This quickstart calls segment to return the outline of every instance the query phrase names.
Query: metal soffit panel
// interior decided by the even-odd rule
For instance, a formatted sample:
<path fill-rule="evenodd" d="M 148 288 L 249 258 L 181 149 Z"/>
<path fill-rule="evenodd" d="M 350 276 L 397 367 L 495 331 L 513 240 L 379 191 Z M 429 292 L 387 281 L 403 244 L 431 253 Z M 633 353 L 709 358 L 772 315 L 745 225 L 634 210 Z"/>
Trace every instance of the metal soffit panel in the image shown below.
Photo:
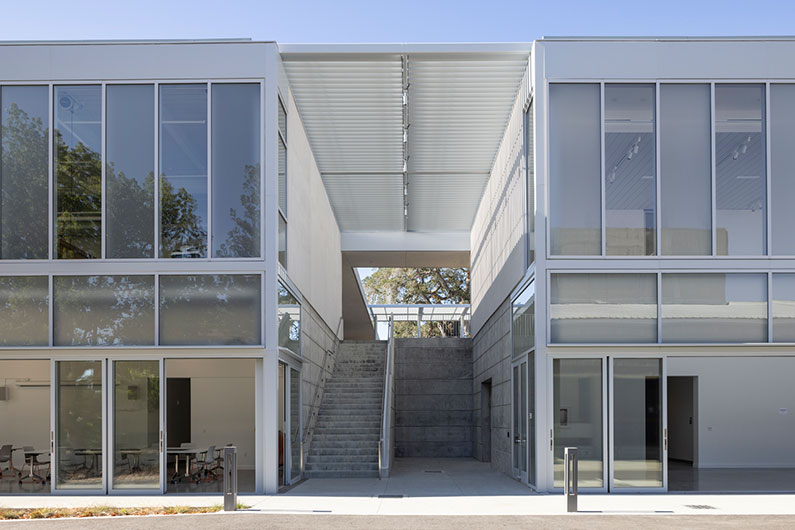
<path fill-rule="evenodd" d="M 344 231 L 469 231 L 501 139 L 529 57 L 529 48 L 524 51 L 508 46 L 505 51 L 466 52 L 356 53 L 334 53 L 334 46 L 329 46 L 329 53 L 318 53 L 316 49 L 303 55 L 292 47 L 283 58 L 290 85 L 340 227 Z M 404 113 L 404 57 L 407 65 L 407 113 Z M 407 149 L 404 153 L 404 125 L 407 125 Z M 404 219 L 404 176 L 407 183 Z"/>

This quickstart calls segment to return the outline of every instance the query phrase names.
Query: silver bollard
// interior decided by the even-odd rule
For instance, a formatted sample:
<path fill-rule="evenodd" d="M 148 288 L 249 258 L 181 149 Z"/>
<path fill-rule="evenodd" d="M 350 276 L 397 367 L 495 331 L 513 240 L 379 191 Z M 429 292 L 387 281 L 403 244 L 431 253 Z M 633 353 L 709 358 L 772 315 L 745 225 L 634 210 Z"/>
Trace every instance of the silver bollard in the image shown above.
<path fill-rule="evenodd" d="M 578 459 L 576 447 L 566 447 L 564 450 L 564 495 L 566 496 L 567 512 L 577 512 L 578 478 Z"/>
<path fill-rule="evenodd" d="M 238 492 L 236 446 L 226 446 L 223 450 L 223 465 L 224 479 L 223 483 L 224 493 L 224 511 L 235 511 L 237 508 L 237 494 Z"/>

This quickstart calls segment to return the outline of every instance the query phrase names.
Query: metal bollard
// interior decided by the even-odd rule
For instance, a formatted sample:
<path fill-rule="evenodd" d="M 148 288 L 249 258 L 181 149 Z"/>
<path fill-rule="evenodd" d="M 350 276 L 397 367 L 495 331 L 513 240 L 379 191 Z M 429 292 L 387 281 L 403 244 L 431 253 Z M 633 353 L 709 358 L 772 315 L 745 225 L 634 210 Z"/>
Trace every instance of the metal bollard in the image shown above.
<path fill-rule="evenodd" d="M 578 478 L 578 459 L 576 447 L 566 447 L 564 450 L 564 495 L 566 496 L 567 512 L 577 512 Z"/>
<path fill-rule="evenodd" d="M 224 481 L 223 485 L 224 491 L 224 511 L 235 511 L 237 508 L 237 494 L 238 492 L 236 446 L 226 446 L 223 450 L 224 472 Z"/>

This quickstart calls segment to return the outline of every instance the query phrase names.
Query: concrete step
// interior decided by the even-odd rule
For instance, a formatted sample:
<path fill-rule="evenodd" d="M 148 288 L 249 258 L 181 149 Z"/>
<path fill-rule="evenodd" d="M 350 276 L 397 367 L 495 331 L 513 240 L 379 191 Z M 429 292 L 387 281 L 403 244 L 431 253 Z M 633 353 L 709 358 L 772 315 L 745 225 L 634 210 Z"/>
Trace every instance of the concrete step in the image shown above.
<path fill-rule="evenodd" d="M 303 474 L 308 478 L 320 479 L 333 478 L 374 478 L 378 477 L 378 471 L 322 471 L 319 470 L 315 471 L 307 471 Z"/>
<path fill-rule="evenodd" d="M 377 471 L 377 461 L 371 462 L 334 462 L 330 461 L 328 462 L 316 463 L 308 462 L 306 466 L 306 470 L 313 471 L 319 470 L 322 471 L 365 471 L 370 470 Z"/>
<path fill-rule="evenodd" d="M 325 441 L 334 442 L 359 442 L 357 441 L 377 443 L 380 435 L 380 429 L 376 429 L 376 432 L 360 433 L 353 433 L 353 434 L 344 432 L 338 433 L 320 433 L 316 431 L 312 439 L 312 444 L 319 443 L 324 443 Z"/>
<path fill-rule="evenodd" d="M 313 445 L 309 453 L 309 457 L 322 456 L 332 456 L 336 455 L 341 456 L 357 456 L 366 457 L 368 456 L 377 457 L 377 446 L 374 447 L 369 444 L 363 444 L 360 446 L 345 446 L 341 445 L 333 446 L 325 445 L 327 446 Z"/>

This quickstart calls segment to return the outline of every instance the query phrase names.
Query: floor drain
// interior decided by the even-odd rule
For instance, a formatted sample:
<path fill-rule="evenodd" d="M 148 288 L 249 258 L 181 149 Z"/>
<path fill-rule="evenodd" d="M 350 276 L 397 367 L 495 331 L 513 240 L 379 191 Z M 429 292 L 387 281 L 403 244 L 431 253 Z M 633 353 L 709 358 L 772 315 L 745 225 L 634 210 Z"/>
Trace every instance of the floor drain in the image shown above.
<path fill-rule="evenodd" d="M 424 470 L 425 473 L 442 473 L 442 470 Z"/>
<path fill-rule="evenodd" d="M 698 510 L 712 510 L 717 509 L 713 506 L 701 504 L 695 504 L 693 505 L 685 505 L 685 507 Z"/>
<path fill-rule="evenodd" d="M 382 494 L 377 496 L 379 497 L 377 498 L 402 498 L 405 496 L 401 494 Z"/>

